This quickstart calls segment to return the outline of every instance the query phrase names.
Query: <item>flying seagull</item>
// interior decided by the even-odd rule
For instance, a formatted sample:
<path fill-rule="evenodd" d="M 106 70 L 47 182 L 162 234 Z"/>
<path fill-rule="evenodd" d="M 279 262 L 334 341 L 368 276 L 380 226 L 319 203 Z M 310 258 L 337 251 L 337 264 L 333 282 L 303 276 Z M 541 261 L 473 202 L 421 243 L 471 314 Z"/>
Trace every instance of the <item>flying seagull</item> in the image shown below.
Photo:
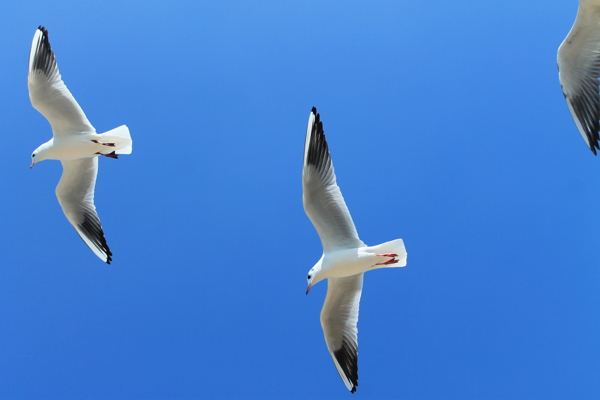
<path fill-rule="evenodd" d="M 574 24 L 567 36 L 559 47 L 557 57 L 560 83 L 567 103 L 568 108 L 580 134 L 591 151 L 596 155 L 596 149 L 600 149 L 599 140 L 600 122 L 600 97 L 599 90 L 600 64 L 600 0 L 579 0 L 579 8 Z"/>
<path fill-rule="evenodd" d="M 53 138 L 40 146 L 32 153 L 32 162 L 30 168 L 40 161 L 48 159 L 60 160 L 64 171 L 56 190 L 56 195 L 65 215 L 82 239 L 99 258 L 110 265 L 112 254 L 107 244 L 94 203 L 94 191 L 98 168 L 98 156 L 102 155 L 111 158 L 118 158 L 117 154 L 130 154 L 132 150 L 132 142 L 128 128 L 124 125 L 102 134 L 98 134 L 64 83 L 59 72 L 54 54 L 49 43 L 48 31 L 41 25 L 35 32 L 30 52 L 28 66 L 28 86 L 31 103 L 49 122 L 52 128 Z"/>
<path fill-rule="evenodd" d="M 320 318 L 327 346 L 339 375 L 348 389 L 354 393 L 358 384 L 358 353 L 357 328 L 359 305 L 362 289 L 364 272 L 377 268 L 394 267 L 402 267 L 406 265 L 407 255 L 402 238 L 368 248 L 359 238 L 356 229 L 337 183 L 320 116 L 314 106 L 309 117 L 305 143 L 303 170 L 303 202 L 306 213 L 317 230 L 323 246 L 323 255 L 309 272 L 307 277 L 308 283 L 307 294 L 316 283 L 328 278 L 328 289 Z"/>

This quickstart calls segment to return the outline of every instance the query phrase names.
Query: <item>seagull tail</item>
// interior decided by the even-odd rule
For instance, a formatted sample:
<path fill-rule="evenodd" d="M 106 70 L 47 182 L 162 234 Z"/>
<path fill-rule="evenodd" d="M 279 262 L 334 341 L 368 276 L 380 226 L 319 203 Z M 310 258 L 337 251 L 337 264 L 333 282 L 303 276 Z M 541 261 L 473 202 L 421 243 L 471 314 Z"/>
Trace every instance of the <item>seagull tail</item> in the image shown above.
<path fill-rule="evenodd" d="M 115 150 L 116 154 L 131 154 L 132 150 L 132 140 L 128 128 L 125 124 L 116 128 L 106 132 L 101 135 L 101 142 L 115 143 Z"/>
<path fill-rule="evenodd" d="M 395 254 L 397 262 L 382 265 L 382 267 L 402 267 L 406 266 L 407 260 L 407 253 L 402 239 L 397 239 L 375 246 L 369 247 L 367 251 L 372 253 L 381 254 Z"/>

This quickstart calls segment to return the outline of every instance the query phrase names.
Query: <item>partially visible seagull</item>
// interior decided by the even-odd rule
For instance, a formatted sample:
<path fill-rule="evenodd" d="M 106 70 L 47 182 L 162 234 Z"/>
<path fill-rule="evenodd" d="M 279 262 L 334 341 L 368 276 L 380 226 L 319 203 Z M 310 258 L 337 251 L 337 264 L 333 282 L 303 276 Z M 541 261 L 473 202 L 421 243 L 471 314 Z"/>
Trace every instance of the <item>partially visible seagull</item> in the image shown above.
<path fill-rule="evenodd" d="M 597 155 L 596 149 L 600 149 L 599 140 L 600 122 L 600 98 L 599 87 L 600 67 L 600 0 L 579 0 L 579 7 L 575 22 L 567 36 L 559 47 L 557 57 L 560 83 L 571 115 L 583 139 L 592 152 Z"/>
<path fill-rule="evenodd" d="M 40 25 L 34 35 L 29 57 L 28 80 L 29 95 L 33 107 L 46 117 L 52 128 L 53 138 L 40 146 L 32 153 L 32 162 L 30 168 L 40 161 L 47 159 L 61 160 L 64 172 L 56 189 L 56 195 L 65 215 L 82 239 L 99 258 L 110 265 L 112 254 L 107 244 L 101 224 L 94 205 L 94 191 L 98 168 L 98 155 L 116 159 L 118 154 L 130 154 L 132 150 L 132 142 L 128 128 L 124 125 L 102 134 L 98 134 L 64 83 L 59 72 L 54 54 L 49 43 L 48 31 Z"/>
<path fill-rule="evenodd" d="M 316 283 L 328 278 L 328 289 L 320 318 L 327 346 L 339 375 L 348 389 L 354 393 L 358 384 L 358 357 L 357 326 L 359 306 L 362 289 L 364 272 L 377 268 L 394 267 L 402 267 L 406 265 L 407 255 L 402 238 L 371 247 L 366 246 L 359 238 L 356 229 L 337 183 L 320 116 L 314 106 L 309 117 L 305 142 L 303 176 L 303 202 L 306 213 L 315 227 L 320 237 L 324 252 L 320 259 L 309 272 L 307 277 L 308 283 L 307 294 Z"/>

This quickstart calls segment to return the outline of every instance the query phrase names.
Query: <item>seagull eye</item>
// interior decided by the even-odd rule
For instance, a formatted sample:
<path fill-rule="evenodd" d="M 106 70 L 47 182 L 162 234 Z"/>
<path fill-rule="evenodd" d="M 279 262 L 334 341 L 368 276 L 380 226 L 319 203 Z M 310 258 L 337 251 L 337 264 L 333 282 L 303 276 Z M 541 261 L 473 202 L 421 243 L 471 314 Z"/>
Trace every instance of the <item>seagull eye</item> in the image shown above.
<path fill-rule="evenodd" d="M 32 158 L 36 157 L 35 156 L 35 154 L 32 154 Z"/>
<path fill-rule="evenodd" d="M 311 275 L 308 275 L 307 279 L 311 279 Z"/>

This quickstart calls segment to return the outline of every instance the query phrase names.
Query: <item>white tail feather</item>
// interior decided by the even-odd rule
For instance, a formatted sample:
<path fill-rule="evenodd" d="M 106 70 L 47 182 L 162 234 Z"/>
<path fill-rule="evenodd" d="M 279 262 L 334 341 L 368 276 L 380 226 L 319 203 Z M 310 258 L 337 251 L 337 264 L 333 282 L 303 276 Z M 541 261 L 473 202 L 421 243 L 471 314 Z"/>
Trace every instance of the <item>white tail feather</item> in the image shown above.
<path fill-rule="evenodd" d="M 106 132 L 100 135 L 102 142 L 111 143 L 115 143 L 115 153 L 120 154 L 132 154 L 132 141 L 128 127 L 125 124 L 116 128 Z"/>
<path fill-rule="evenodd" d="M 407 253 L 402 239 L 397 239 L 375 246 L 369 247 L 367 251 L 372 253 L 381 254 L 397 254 L 398 262 L 393 264 L 386 265 L 383 267 L 402 267 L 406 266 L 407 260 Z"/>

